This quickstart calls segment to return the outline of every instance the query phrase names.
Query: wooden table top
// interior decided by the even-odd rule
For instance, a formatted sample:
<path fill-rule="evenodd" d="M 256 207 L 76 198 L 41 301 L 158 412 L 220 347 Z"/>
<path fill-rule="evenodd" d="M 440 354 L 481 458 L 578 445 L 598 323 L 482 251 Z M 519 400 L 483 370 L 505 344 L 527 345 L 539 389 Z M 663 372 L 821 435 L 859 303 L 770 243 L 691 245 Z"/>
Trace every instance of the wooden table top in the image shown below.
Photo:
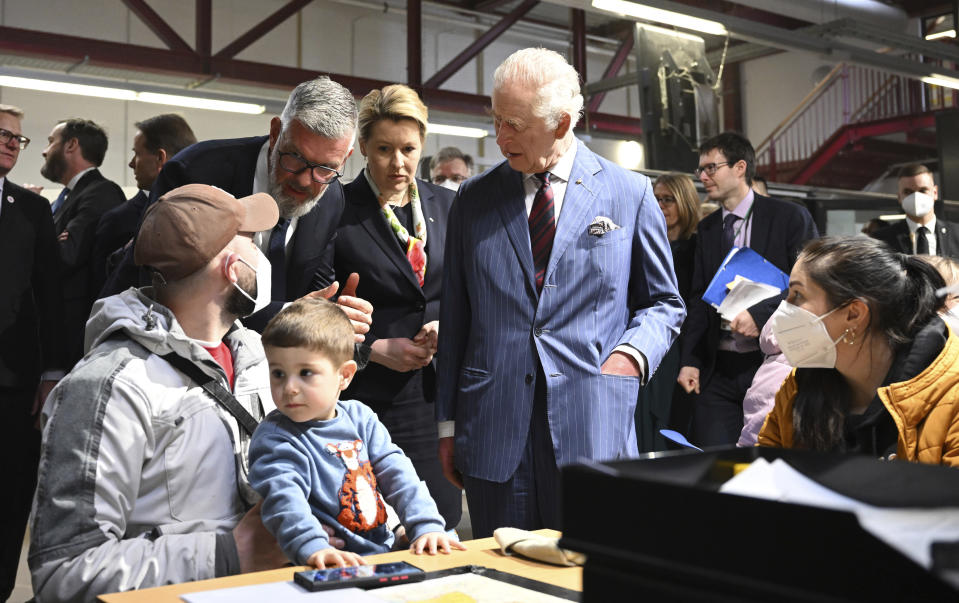
<path fill-rule="evenodd" d="M 427 572 L 465 565 L 483 566 L 577 591 L 582 591 L 582 567 L 562 567 L 502 554 L 494 538 L 486 538 L 464 542 L 468 551 L 454 551 L 448 555 L 414 555 L 406 551 L 395 552 L 365 557 L 369 564 L 399 561 L 407 561 Z M 98 598 L 105 603 L 181 603 L 180 594 L 282 581 L 292 581 L 294 572 L 311 568 L 298 566 L 233 576 L 120 593 L 102 595 Z M 559 532 L 551 530 L 538 530 L 537 533 L 549 536 L 559 536 Z"/>

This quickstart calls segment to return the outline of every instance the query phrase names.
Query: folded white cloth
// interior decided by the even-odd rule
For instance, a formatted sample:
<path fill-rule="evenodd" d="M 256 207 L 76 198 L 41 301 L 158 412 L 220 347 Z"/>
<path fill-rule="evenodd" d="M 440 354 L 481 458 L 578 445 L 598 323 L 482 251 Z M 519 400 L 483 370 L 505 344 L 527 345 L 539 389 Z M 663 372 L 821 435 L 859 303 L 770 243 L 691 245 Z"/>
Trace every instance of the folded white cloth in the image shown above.
<path fill-rule="evenodd" d="M 586 558 L 584 554 L 558 548 L 558 538 L 544 536 L 525 530 L 508 527 L 504 527 L 494 530 L 494 537 L 500 546 L 503 553 L 509 555 L 514 553 L 532 559 L 556 565 L 567 566 L 584 565 Z"/>

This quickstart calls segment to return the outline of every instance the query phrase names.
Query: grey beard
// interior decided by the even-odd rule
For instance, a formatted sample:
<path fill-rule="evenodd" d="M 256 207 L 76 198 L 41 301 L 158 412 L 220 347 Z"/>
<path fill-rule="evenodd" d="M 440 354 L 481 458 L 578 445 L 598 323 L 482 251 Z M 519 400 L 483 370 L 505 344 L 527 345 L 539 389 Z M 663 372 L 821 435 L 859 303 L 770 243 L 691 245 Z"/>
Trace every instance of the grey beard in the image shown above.
<path fill-rule="evenodd" d="M 272 182 L 270 183 L 270 194 L 274 199 L 278 206 L 280 217 L 288 219 L 299 218 L 309 213 L 326 192 L 328 186 L 324 188 L 322 192 L 314 198 L 304 202 L 300 203 L 283 192 L 282 185 Z"/>

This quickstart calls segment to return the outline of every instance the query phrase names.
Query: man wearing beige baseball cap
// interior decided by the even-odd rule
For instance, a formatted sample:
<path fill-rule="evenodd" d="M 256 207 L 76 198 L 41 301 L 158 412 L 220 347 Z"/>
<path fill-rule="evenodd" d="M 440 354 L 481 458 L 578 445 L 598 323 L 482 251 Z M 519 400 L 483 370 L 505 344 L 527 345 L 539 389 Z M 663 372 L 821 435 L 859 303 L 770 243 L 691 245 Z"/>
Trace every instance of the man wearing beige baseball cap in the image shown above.
<path fill-rule="evenodd" d="M 264 192 L 239 199 L 213 186 L 190 184 L 170 191 L 146 213 L 136 243 L 136 262 L 152 271 L 154 287 L 129 290 L 96 302 L 86 332 L 86 357 L 56 386 L 44 410 L 44 441 L 31 532 L 30 564 L 35 592 L 42 601 L 91 600 L 100 594 L 278 567 L 287 561 L 260 520 L 256 496 L 248 485 L 246 459 L 252 428 L 273 408 L 267 365 L 258 335 L 237 321 L 270 298 L 270 265 L 252 239 L 253 233 L 271 229 L 278 219 L 277 203 Z"/>

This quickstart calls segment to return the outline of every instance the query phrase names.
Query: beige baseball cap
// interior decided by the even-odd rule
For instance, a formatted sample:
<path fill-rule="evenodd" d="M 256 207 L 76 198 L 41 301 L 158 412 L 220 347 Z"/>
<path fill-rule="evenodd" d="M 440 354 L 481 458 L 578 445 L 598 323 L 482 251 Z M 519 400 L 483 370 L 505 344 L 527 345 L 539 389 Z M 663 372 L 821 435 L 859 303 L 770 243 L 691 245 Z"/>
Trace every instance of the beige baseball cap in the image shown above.
<path fill-rule="evenodd" d="M 269 194 L 258 193 L 239 199 L 217 187 L 201 184 L 189 184 L 168 192 L 147 209 L 135 242 L 134 259 L 137 266 L 146 266 L 159 273 L 168 282 L 179 280 L 203 268 L 239 233 L 269 230 L 277 223 L 279 215 L 277 204 Z"/>

